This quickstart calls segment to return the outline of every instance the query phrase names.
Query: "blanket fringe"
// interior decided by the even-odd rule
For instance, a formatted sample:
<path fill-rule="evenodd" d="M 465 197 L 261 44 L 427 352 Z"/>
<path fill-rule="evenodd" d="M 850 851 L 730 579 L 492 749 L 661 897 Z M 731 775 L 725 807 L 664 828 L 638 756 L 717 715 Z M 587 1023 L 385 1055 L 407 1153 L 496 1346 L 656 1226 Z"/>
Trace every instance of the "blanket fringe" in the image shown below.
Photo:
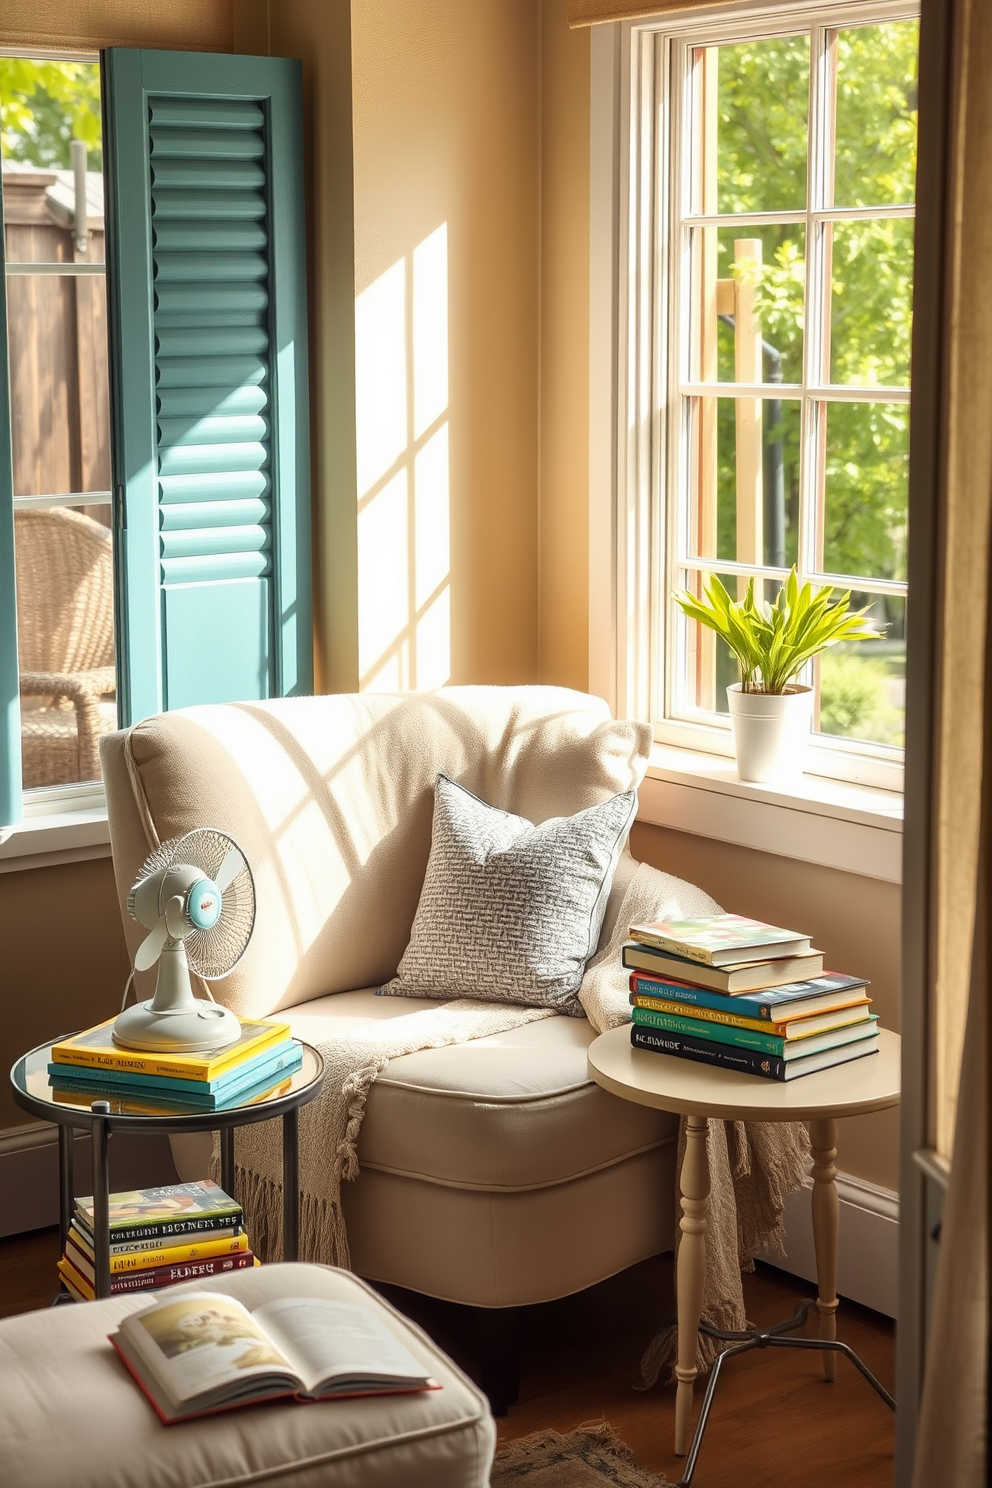
<path fill-rule="evenodd" d="M 236 1169 L 237 1191 L 241 1199 L 253 1252 L 266 1264 L 282 1257 L 282 1184 L 239 1165 Z M 300 1208 L 300 1260 L 352 1269 L 343 1213 L 339 1202 L 303 1191 Z"/>

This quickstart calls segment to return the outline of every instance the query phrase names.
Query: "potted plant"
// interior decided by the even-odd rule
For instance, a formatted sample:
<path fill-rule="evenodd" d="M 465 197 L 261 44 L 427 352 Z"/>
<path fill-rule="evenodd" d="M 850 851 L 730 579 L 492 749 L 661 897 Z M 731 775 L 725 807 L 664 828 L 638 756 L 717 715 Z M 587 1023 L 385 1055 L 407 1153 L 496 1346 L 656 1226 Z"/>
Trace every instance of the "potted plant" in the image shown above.
<path fill-rule="evenodd" d="M 842 641 L 878 639 L 881 632 L 866 622 L 866 610 L 851 612 L 849 591 L 833 601 L 834 587 L 826 585 L 814 591 L 809 581 L 800 586 L 794 566 L 773 604 L 755 599 L 753 578 L 749 580 L 743 600 L 734 600 L 716 574 L 707 580 L 702 600 L 684 590 L 674 598 L 686 615 L 720 635 L 738 660 L 742 680 L 727 689 L 739 778 L 759 782 L 800 774 L 812 719 L 812 689 L 794 681 L 806 663 L 822 651 Z"/>

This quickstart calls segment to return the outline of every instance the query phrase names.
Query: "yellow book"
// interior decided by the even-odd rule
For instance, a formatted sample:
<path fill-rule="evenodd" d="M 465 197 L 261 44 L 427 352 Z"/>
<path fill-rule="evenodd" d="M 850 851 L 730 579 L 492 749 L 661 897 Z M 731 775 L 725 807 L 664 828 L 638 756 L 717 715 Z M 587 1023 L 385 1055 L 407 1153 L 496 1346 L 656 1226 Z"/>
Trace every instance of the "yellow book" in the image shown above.
<path fill-rule="evenodd" d="M 112 1032 L 114 1017 L 93 1028 L 69 1037 L 52 1046 L 52 1062 L 96 1069 L 106 1068 L 142 1074 L 205 1082 L 217 1079 L 219 1075 L 258 1055 L 266 1048 L 291 1038 L 288 1023 L 243 1020 L 239 1040 L 214 1054 L 181 1053 L 177 1054 L 143 1052 L 125 1049 L 113 1043 Z"/>
<path fill-rule="evenodd" d="M 91 1301 L 95 1299 L 95 1291 L 92 1285 L 84 1279 L 64 1257 L 59 1260 L 57 1267 L 60 1276 L 70 1293 L 76 1300 Z"/>
<path fill-rule="evenodd" d="M 202 1259 L 244 1252 L 249 1248 L 247 1232 L 238 1235 L 219 1239 L 206 1239 L 187 1244 L 160 1247 L 156 1249 L 129 1253 L 113 1253 L 110 1258 L 111 1275 L 156 1268 L 190 1260 Z M 66 1256 L 83 1275 L 92 1264 L 92 1256 L 80 1246 L 77 1231 L 66 1241 Z"/>

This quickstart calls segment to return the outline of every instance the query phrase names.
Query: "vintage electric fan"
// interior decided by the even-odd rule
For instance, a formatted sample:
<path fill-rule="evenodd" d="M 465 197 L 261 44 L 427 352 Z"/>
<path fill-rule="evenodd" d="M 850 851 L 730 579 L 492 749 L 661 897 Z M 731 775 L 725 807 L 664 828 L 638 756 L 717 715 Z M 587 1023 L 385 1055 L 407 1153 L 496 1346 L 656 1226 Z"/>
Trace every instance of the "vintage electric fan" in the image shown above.
<path fill-rule="evenodd" d="M 143 971 L 160 962 L 154 998 L 123 1010 L 114 1024 L 113 1041 L 129 1049 L 174 1052 L 214 1051 L 235 1042 L 240 1034 L 240 1024 L 234 1013 L 213 1001 L 195 997 L 190 982 L 190 971 L 209 981 L 224 977 L 236 966 L 248 946 L 254 922 L 255 902 L 253 878 L 242 850 L 231 837 L 214 828 L 199 828 L 166 842 L 148 857 L 128 898 L 128 913 L 150 931 L 134 957 L 134 971 Z"/>

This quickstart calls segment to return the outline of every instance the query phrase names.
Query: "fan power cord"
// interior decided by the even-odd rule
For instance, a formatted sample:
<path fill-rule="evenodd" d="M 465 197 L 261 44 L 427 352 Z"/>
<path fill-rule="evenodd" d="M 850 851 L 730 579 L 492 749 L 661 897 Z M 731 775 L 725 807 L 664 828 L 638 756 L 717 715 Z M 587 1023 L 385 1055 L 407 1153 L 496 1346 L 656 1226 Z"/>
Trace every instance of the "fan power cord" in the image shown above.
<path fill-rule="evenodd" d="M 135 973 L 133 966 L 126 981 L 121 1004 L 122 1013 L 128 1001 L 128 995 L 133 985 Z"/>

